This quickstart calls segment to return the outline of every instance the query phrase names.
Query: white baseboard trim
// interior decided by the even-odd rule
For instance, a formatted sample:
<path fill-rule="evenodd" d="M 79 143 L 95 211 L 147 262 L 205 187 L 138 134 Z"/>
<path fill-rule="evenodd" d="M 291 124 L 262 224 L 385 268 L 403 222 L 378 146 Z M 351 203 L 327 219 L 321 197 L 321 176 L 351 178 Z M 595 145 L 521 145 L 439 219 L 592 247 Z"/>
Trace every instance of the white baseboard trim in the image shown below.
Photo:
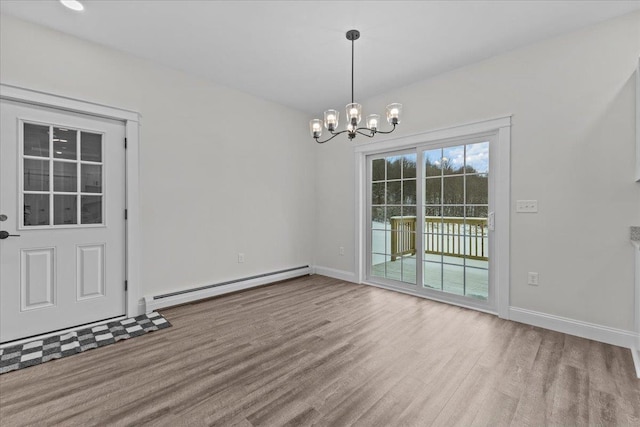
<path fill-rule="evenodd" d="M 346 281 L 353 283 L 358 283 L 356 277 L 356 273 L 352 272 L 341 270 L 320 266 L 314 266 L 314 274 L 321 275 Z"/>
<path fill-rule="evenodd" d="M 253 278 L 215 287 L 207 288 L 156 299 L 154 296 L 145 296 L 145 312 L 148 313 L 163 308 L 191 302 L 238 291 L 306 275 L 313 274 L 312 267 L 307 267 L 285 272 L 266 275 L 261 277 Z"/>
<path fill-rule="evenodd" d="M 636 348 L 631 348 L 632 355 L 636 371 L 637 378 L 639 378 L 640 380 L 640 349 Z"/>
<path fill-rule="evenodd" d="M 613 328 L 605 326 L 581 321 L 548 314 L 520 308 L 510 307 L 509 310 L 510 320 L 564 333 L 622 347 L 633 349 L 637 335 L 635 332 Z"/>

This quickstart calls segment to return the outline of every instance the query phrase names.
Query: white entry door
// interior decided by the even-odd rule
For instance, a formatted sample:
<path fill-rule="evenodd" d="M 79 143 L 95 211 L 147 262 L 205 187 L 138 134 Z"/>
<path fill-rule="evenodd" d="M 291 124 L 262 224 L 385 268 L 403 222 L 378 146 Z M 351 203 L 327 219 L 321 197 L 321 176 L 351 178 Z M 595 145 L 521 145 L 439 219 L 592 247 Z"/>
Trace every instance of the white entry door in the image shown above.
<path fill-rule="evenodd" d="M 0 105 L 0 320 L 0 343 L 120 316 L 125 313 L 125 126 L 121 122 L 9 101 L 1 100 Z"/>

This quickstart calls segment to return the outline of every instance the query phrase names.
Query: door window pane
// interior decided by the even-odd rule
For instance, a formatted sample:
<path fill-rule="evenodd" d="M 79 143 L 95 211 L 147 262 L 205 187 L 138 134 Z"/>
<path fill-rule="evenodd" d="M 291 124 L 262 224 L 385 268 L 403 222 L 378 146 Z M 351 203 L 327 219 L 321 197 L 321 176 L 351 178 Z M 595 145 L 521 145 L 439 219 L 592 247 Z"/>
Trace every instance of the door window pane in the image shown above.
<path fill-rule="evenodd" d="M 463 266 L 459 266 L 447 264 L 443 264 L 443 277 L 442 282 L 443 290 L 446 292 L 459 295 L 465 295 L 464 286 L 464 272 L 465 268 Z"/>
<path fill-rule="evenodd" d="M 385 185 L 384 181 L 379 183 L 373 183 L 372 186 L 372 204 L 375 205 L 381 205 L 385 203 Z"/>
<path fill-rule="evenodd" d="M 81 132 L 81 160 L 83 161 L 102 162 L 102 135 L 86 132 Z"/>
<path fill-rule="evenodd" d="M 25 191 L 49 191 L 49 160 L 24 159 L 24 169 L 23 173 L 24 177 L 23 185 Z"/>
<path fill-rule="evenodd" d="M 443 175 L 460 174 L 464 172 L 464 163 L 465 159 L 464 155 L 465 151 L 465 146 L 459 146 L 443 148 L 443 152 L 441 162 L 441 166 L 443 173 Z"/>
<path fill-rule="evenodd" d="M 402 208 L 402 215 L 405 219 L 405 222 L 410 221 L 412 224 L 412 230 L 415 231 L 416 206 L 414 205 L 403 205 Z"/>
<path fill-rule="evenodd" d="M 387 169 L 387 180 L 396 179 L 401 179 L 402 167 L 402 158 L 403 157 L 399 156 L 386 157 Z"/>
<path fill-rule="evenodd" d="M 54 158 L 66 159 L 73 160 L 77 160 L 77 146 L 76 142 L 77 136 L 77 132 L 78 131 L 64 128 L 59 128 L 53 127 L 53 140 Z"/>
<path fill-rule="evenodd" d="M 77 196 L 73 195 L 54 195 L 54 225 L 64 225 L 77 224 Z"/>
<path fill-rule="evenodd" d="M 24 201 L 23 211 L 24 219 L 24 225 L 28 226 L 49 225 L 50 216 L 49 203 L 49 194 L 24 194 Z"/>
<path fill-rule="evenodd" d="M 432 205 L 435 204 L 442 204 L 441 192 L 442 182 L 442 178 L 438 177 L 436 178 L 429 178 L 425 180 L 425 192 L 424 203 Z"/>
<path fill-rule="evenodd" d="M 412 180 L 406 180 L 402 181 L 403 189 L 403 204 L 409 204 L 416 205 L 416 180 L 414 179 Z"/>
<path fill-rule="evenodd" d="M 77 163 L 61 162 L 56 161 L 54 164 L 54 191 L 61 192 L 77 192 Z"/>
<path fill-rule="evenodd" d="M 401 186 L 401 181 L 392 181 L 387 183 L 387 192 L 386 203 L 391 204 L 400 204 L 402 199 Z"/>
<path fill-rule="evenodd" d="M 379 277 L 386 277 L 387 273 L 386 272 L 386 268 L 391 259 L 389 255 L 376 254 L 372 254 L 372 258 L 371 263 L 372 261 L 371 275 Z"/>
<path fill-rule="evenodd" d="M 389 233 L 385 230 L 372 230 L 372 253 L 385 254 L 390 254 L 390 243 L 387 237 Z"/>
<path fill-rule="evenodd" d="M 372 181 L 380 181 L 385 179 L 385 160 L 383 159 L 377 159 L 372 161 Z"/>
<path fill-rule="evenodd" d="M 488 204 L 488 175 L 467 175 L 465 180 L 466 190 L 466 204 Z"/>
<path fill-rule="evenodd" d="M 426 177 L 438 176 L 438 177 L 442 175 L 441 165 L 442 153 L 442 149 L 435 149 L 435 150 L 424 151 L 424 170 Z"/>
<path fill-rule="evenodd" d="M 445 177 L 443 180 L 443 195 L 442 193 L 443 204 L 464 204 L 464 176 L 454 176 L 452 177 Z"/>
<path fill-rule="evenodd" d="M 91 193 L 102 193 L 102 165 L 82 164 L 81 167 L 82 171 L 81 180 L 81 191 Z"/>
<path fill-rule="evenodd" d="M 475 298 L 482 299 L 486 299 L 487 290 L 489 285 L 488 276 L 488 269 L 484 268 L 475 268 L 467 266 L 465 270 L 466 295 Z"/>
<path fill-rule="evenodd" d="M 442 264 L 438 262 L 425 262 L 423 268 L 424 282 L 424 286 L 428 287 L 433 289 L 442 290 Z"/>
<path fill-rule="evenodd" d="M 402 175 L 403 179 L 412 178 L 416 178 L 416 154 L 409 154 L 403 156 L 403 171 Z"/>
<path fill-rule="evenodd" d="M 488 216 L 488 209 L 487 205 L 481 205 L 477 206 L 471 205 L 466 207 L 466 217 L 469 218 L 469 217 L 474 218 L 487 218 Z"/>
<path fill-rule="evenodd" d="M 81 208 L 82 224 L 98 224 L 102 223 L 102 196 L 81 196 Z"/>
<path fill-rule="evenodd" d="M 24 123 L 23 131 L 23 155 L 28 156 L 49 157 L 49 127 L 47 126 L 37 125 L 28 123 Z"/>
<path fill-rule="evenodd" d="M 489 142 L 483 142 L 482 143 L 470 144 L 466 146 L 466 169 L 467 173 L 474 173 L 489 174 Z"/>
<path fill-rule="evenodd" d="M 416 285 L 416 268 L 415 245 L 415 233 L 405 233 L 406 237 L 409 238 L 412 243 L 414 250 L 413 252 L 410 251 L 404 255 L 411 255 L 409 256 L 404 256 L 401 258 L 402 272 L 402 281 L 408 283 Z"/>

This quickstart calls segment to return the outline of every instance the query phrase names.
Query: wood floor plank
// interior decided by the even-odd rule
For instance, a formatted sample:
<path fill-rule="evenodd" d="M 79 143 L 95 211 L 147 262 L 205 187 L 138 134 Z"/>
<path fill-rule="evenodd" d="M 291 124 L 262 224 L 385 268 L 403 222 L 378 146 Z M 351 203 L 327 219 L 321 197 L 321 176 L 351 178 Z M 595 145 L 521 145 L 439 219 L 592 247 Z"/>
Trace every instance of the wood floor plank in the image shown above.
<path fill-rule="evenodd" d="M 106 425 L 199 426 L 372 426 L 640 425 L 640 381 L 636 378 L 629 350 L 504 320 L 479 312 L 380 289 L 314 275 L 161 311 L 174 327 L 87 352 L 0 376 L 0 422 L 1 426 L 55 425 L 102 426 Z"/>

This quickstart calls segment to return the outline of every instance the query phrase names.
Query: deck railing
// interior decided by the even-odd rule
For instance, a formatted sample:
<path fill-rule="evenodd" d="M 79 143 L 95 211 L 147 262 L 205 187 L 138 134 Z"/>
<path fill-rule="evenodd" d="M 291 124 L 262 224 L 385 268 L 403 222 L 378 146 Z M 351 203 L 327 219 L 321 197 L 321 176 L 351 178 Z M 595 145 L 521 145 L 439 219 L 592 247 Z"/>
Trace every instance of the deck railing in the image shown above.
<path fill-rule="evenodd" d="M 424 241 L 425 253 L 434 254 L 442 254 L 447 256 L 462 257 L 480 260 L 488 260 L 488 231 L 487 218 L 437 217 L 425 216 Z M 416 255 L 416 216 L 398 216 L 391 218 L 391 261 L 403 255 Z"/>

